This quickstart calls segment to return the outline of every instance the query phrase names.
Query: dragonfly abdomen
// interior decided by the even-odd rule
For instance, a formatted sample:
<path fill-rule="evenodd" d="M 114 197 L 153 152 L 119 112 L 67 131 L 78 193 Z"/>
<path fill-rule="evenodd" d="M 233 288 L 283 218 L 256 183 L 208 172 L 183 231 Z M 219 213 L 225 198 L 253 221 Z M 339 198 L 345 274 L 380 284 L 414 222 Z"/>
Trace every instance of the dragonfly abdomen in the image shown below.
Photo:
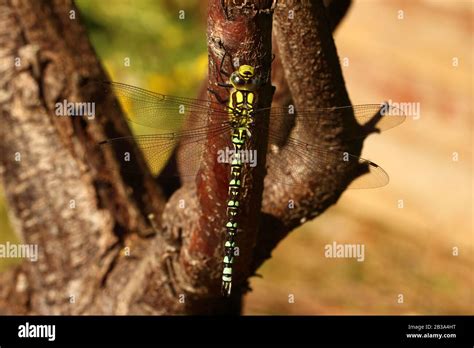
<path fill-rule="evenodd" d="M 247 138 L 247 130 L 244 128 L 237 128 L 232 131 L 232 141 L 234 149 L 234 157 L 232 160 L 230 168 L 230 176 L 228 192 L 227 210 L 226 239 L 224 246 L 225 251 L 224 252 L 222 282 L 222 288 L 224 296 L 229 296 L 231 291 L 232 279 L 232 273 L 235 248 L 236 246 L 235 241 L 238 225 L 238 219 L 240 210 L 240 195 L 243 182 L 242 177 L 242 159 L 240 151 L 242 150 Z"/>
<path fill-rule="evenodd" d="M 253 123 L 253 117 L 256 98 L 253 91 L 257 85 L 253 80 L 254 72 L 253 67 L 245 65 L 239 68 L 239 70 L 233 73 L 230 79 L 231 85 L 234 87 L 230 94 L 229 103 L 229 115 L 232 126 L 233 124 L 231 138 L 233 146 L 233 157 L 230 167 L 230 175 L 228 192 L 226 234 L 226 240 L 224 246 L 223 273 L 222 274 L 222 291 L 224 296 L 230 296 L 232 284 L 232 272 L 236 246 L 235 237 L 237 233 L 241 201 L 240 203 L 243 180 L 243 161 L 242 152 L 246 150 L 247 139 L 251 136 L 250 128 Z"/>

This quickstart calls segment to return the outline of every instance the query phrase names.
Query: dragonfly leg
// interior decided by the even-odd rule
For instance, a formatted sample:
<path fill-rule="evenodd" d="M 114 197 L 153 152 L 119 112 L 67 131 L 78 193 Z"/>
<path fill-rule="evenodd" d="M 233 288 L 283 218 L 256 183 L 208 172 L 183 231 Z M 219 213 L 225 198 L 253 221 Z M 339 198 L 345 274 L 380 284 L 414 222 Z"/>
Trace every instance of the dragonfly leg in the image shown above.
<path fill-rule="evenodd" d="M 230 73 L 224 69 L 225 58 L 228 56 L 229 57 L 232 68 L 234 68 L 234 63 L 232 55 L 229 53 L 223 42 L 219 38 L 219 45 L 224 52 L 219 65 L 219 76 L 222 82 L 226 81 L 222 78 L 222 74 L 223 75 L 228 79 L 230 77 L 231 73 Z"/>
<path fill-rule="evenodd" d="M 223 67 L 224 63 L 224 61 L 227 55 L 228 55 L 227 51 L 222 43 L 221 44 L 222 48 L 223 46 L 224 52 L 224 53 L 221 59 L 219 66 L 219 75 L 222 81 L 224 81 L 224 78 L 223 80 L 222 75 L 226 76 L 228 79 L 230 76 L 230 74 L 226 71 L 225 71 Z"/>
<path fill-rule="evenodd" d="M 219 103 L 227 105 L 229 100 L 227 99 L 225 99 L 221 98 L 217 92 L 209 88 L 207 90 L 212 94 L 213 94 Z"/>

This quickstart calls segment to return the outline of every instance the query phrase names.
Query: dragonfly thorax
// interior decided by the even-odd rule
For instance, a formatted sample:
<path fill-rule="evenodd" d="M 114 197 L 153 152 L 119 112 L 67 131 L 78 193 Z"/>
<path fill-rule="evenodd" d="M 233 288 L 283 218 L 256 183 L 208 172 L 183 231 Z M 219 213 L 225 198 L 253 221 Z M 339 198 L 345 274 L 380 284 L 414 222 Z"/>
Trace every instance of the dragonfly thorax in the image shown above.
<path fill-rule="evenodd" d="M 231 122 L 234 127 L 245 127 L 247 128 L 254 124 L 254 110 L 256 99 L 254 92 L 250 91 L 243 91 L 234 89 L 231 93 L 230 97 L 229 108 L 229 113 Z"/>

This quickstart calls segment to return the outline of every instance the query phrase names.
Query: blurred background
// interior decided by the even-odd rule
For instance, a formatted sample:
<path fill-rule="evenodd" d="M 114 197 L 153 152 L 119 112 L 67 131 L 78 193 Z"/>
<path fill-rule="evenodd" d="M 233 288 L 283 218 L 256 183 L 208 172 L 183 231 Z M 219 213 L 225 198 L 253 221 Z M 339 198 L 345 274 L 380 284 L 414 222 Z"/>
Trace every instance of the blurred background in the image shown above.
<path fill-rule="evenodd" d="M 244 314 L 474 314 L 473 281 L 473 182 L 472 178 L 473 84 L 473 26 L 474 6 L 471 0 L 442 1 L 382 1 L 360 0 L 354 2 L 335 34 L 336 43 L 349 93 L 354 104 L 375 103 L 386 101 L 420 103 L 420 118 L 410 118 L 400 126 L 381 135 L 373 135 L 364 143 L 363 156 L 382 166 L 392 178 L 389 186 L 374 190 L 349 190 L 344 193 L 338 203 L 322 215 L 293 232 L 274 251 L 273 256 L 259 271 L 263 278 L 251 278 L 252 291 L 245 299 Z M 206 26 L 206 3 L 198 0 L 131 1 L 125 0 L 102 1 L 78 0 L 77 4 L 96 50 L 112 79 L 167 94 L 195 97 L 207 70 Z M 334 243 L 365 244 L 365 260 L 324 258 L 324 246 Z M 15 241 L 4 200 L 0 197 L 0 242 Z M 16 261 L 0 258 L 0 272 Z"/>

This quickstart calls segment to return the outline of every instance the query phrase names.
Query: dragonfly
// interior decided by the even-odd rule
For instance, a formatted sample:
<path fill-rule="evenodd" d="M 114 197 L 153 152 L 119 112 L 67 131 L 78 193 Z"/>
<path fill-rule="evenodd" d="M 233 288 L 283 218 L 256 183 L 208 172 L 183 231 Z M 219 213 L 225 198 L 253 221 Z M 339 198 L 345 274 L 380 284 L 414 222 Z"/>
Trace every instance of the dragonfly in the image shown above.
<path fill-rule="evenodd" d="M 405 121 L 405 115 L 396 107 L 386 104 L 369 104 L 295 110 L 291 107 L 258 108 L 258 96 L 262 83 L 252 65 L 242 65 L 229 75 L 228 81 L 218 85 L 229 89 L 229 101 L 215 101 L 166 95 L 118 82 L 100 82 L 102 88 L 116 96 L 125 110 L 129 121 L 148 130 L 147 134 L 108 139 L 101 142 L 100 146 L 111 146 L 124 152 L 124 160 L 121 168 L 127 172 L 135 172 L 138 166 L 134 159 L 129 157 L 135 152 L 131 148 L 136 144 L 140 147 L 150 169 L 155 174 L 160 172 L 177 146 L 185 153 L 180 159 L 185 165 L 165 174 L 169 176 L 178 176 L 182 180 L 195 180 L 203 156 L 216 156 L 218 162 L 227 166 L 228 179 L 227 184 L 227 199 L 224 250 L 221 282 L 222 294 L 227 297 L 231 294 L 236 245 L 236 234 L 240 233 L 242 196 L 246 183 L 245 171 L 250 167 L 257 165 L 257 152 L 252 147 L 252 140 L 258 127 L 264 128 L 268 135 L 268 147 L 267 166 L 274 168 L 266 174 L 263 170 L 264 179 L 287 185 L 298 185 L 298 180 L 288 173 L 301 170 L 301 162 L 307 169 L 316 170 L 337 164 L 338 168 L 362 166 L 366 168 L 363 180 L 355 180 L 351 187 L 356 188 L 374 188 L 384 186 L 390 181 L 387 173 L 378 165 L 361 157 L 336 149 L 320 146 L 315 141 L 301 140 L 297 135 L 283 136 L 271 127 L 257 124 L 258 116 L 267 113 L 271 121 L 280 121 L 289 117 L 304 122 L 311 127 L 317 127 L 323 124 L 325 119 L 336 112 L 352 115 L 360 125 L 369 124 L 377 114 L 377 130 L 382 131 L 395 127 Z M 299 163 L 297 168 L 287 161 L 279 161 L 277 155 L 270 155 L 284 142 L 285 150 Z M 222 138 L 228 140 L 213 152 L 204 146 L 210 138 Z M 182 125 L 191 118 L 197 126 L 169 131 L 177 125 Z M 348 132 L 347 137 L 353 139 L 364 136 L 359 127 L 358 132 Z M 214 122 L 207 122 L 210 114 L 214 117 Z"/>

